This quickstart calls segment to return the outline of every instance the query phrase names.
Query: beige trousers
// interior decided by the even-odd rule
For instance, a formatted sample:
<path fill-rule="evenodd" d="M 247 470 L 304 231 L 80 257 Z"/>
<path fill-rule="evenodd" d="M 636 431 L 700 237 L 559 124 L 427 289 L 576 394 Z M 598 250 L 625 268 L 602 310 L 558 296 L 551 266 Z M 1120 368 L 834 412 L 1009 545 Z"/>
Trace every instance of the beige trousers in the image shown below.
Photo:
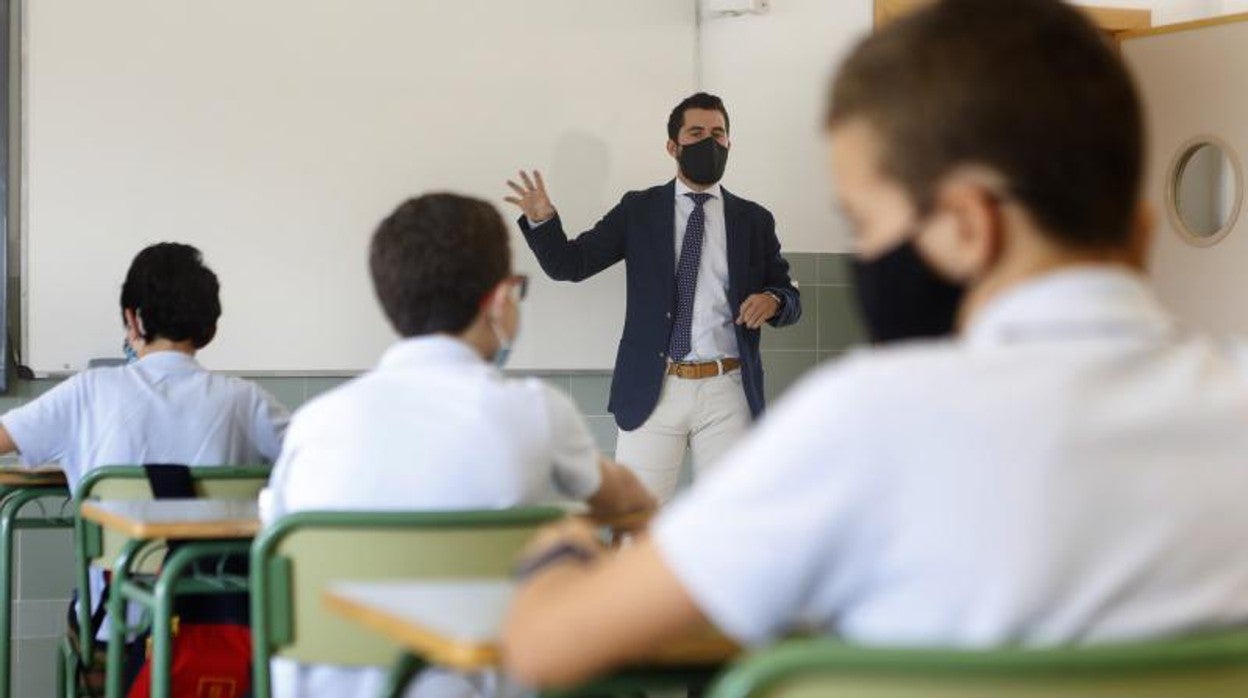
<path fill-rule="evenodd" d="M 675 495 L 686 450 L 691 451 L 696 475 L 702 477 L 748 429 L 751 423 L 751 412 L 744 392 L 740 369 L 724 375 L 696 380 L 666 376 L 656 408 L 644 424 L 632 431 L 620 430 L 616 450 L 616 460 L 634 471 L 638 477 L 664 504 Z"/>

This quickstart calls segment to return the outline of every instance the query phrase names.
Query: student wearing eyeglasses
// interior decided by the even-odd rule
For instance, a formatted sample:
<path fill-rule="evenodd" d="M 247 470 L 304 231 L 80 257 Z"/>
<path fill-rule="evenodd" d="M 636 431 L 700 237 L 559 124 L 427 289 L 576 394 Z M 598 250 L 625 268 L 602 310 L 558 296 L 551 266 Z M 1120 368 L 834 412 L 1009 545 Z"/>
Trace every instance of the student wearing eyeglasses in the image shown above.
<path fill-rule="evenodd" d="M 371 242 L 370 264 L 375 290 L 386 316 L 401 337 L 370 372 L 309 403 L 295 415 L 267 491 L 262 496 L 262 518 L 269 522 L 282 515 L 303 510 L 439 510 L 504 508 L 570 499 L 586 501 L 596 515 L 611 516 L 652 509 L 656 501 L 629 471 L 600 456 L 585 420 L 568 396 L 535 379 L 507 379 L 499 369 L 517 334 L 527 279 L 512 274 L 507 229 L 498 212 L 487 202 L 439 192 L 406 201 L 381 223 Z M 306 665 L 277 659 L 272 669 L 275 696 L 380 696 L 386 670 Z M 422 695 L 456 695 L 472 690 L 462 678 L 439 675 L 415 683 Z"/>

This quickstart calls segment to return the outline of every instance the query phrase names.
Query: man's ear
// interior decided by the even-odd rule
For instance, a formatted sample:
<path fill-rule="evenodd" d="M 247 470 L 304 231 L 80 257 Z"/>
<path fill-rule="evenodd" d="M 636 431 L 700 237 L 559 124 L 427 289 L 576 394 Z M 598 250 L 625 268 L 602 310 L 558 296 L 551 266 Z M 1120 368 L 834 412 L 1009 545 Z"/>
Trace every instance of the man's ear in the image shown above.
<path fill-rule="evenodd" d="M 673 158 L 677 158 L 677 154 L 679 146 L 676 141 L 669 139 L 666 145 L 666 149 L 669 155 Z"/>

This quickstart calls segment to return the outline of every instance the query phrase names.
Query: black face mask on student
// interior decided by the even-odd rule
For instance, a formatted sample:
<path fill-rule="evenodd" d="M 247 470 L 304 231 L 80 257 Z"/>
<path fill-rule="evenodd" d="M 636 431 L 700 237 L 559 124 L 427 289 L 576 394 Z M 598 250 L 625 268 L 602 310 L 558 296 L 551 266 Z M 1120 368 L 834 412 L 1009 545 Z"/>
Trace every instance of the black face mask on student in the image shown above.
<path fill-rule="evenodd" d="M 678 155 L 678 161 L 681 171 L 687 179 L 699 185 L 709 186 L 721 181 L 725 170 L 729 152 L 728 148 L 722 145 L 712 136 L 697 142 L 682 146 Z"/>
<path fill-rule="evenodd" d="M 953 333 L 958 310 L 965 295 L 965 287 L 947 281 L 937 274 L 921 256 L 915 246 L 913 233 L 903 242 L 877 259 L 865 262 L 854 260 L 853 273 L 859 305 L 872 342 L 887 343 L 909 339 L 946 336 Z"/>

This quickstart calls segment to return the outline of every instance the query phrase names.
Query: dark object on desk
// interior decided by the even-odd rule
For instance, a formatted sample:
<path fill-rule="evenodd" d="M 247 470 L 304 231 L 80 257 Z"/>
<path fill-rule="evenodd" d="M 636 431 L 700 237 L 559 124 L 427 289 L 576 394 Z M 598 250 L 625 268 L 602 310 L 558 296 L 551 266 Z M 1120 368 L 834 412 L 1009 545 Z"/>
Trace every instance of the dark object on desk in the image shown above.
<path fill-rule="evenodd" d="M 126 364 L 126 359 L 122 358 L 93 358 L 88 361 L 88 369 L 121 366 Z"/>

